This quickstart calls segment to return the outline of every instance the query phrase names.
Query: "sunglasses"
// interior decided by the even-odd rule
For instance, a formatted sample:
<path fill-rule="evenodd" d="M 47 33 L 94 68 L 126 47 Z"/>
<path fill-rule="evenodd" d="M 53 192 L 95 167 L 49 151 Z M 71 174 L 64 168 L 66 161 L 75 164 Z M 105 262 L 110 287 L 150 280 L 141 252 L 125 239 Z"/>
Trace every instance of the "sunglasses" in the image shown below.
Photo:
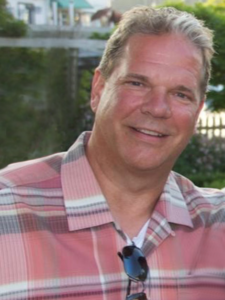
<path fill-rule="evenodd" d="M 147 300 L 147 296 L 144 292 L 145 289 L 144 282 L 146 280 L 149 270 L 146 259 L 142 252 L 140 248 L 137 247 L 133 244 L 134 245 L 126 246 L 122 249 L 122 253 L 118 251 L 118 256 L 120 257 L 123 262 L 125 271 L 128 276 L 129 280 L 127 290 L 126 300 Z M 143 288 L 142 292 L 130 295 L 131 285 L 131 281 L 137 282 L 141 282 L 143 287 Z"/>

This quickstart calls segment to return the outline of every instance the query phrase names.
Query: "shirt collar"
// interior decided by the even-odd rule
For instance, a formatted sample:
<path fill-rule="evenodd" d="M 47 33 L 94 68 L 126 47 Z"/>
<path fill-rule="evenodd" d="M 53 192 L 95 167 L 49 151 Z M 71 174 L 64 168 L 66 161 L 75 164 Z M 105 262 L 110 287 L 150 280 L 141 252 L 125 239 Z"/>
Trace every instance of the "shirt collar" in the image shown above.
<path fill-rule="evenodd" d="M 61 172 L 62 186 L 64 197 L 65 205 L 68 221 L 69 230 L 77 230 L 96 226 L 108 223 L 113 221 L 108 205 L 90 166 L 85 153 L 85 146 L 86 146 L 90 136 L 90 132 L 83 132 L 68 151 L 63 159 Z"/>
<path fill-rule="evenodd" d="M 89 132 L 84 132 L 79 137 L 66 154 L 62 163 L 61 176 L 65 205 L 68 221 L 69 230 L 76 230 L 88 228 L 109 223 L 114 221 L 111 214 L 106 200 L 97 181 L 85 154 L 85 149 L 91 133 Z M 190 215 L 180 187 L 176 181 L 172 171 L 156 206 L 155 211 L 167 219 L 168 222 L 194 227 L 193 226 Z"/>
<path fill-rule="evenodd" d="M 175 178 L 175 173 L 171 172 L 168 178 L 163 191 L 156 206 L 155 211 L 156 211 L 166 218 L 169 223 L 173 223 L 181 225 L 185 225 L 193 228 L 193 224 L 184 196 L 184 189 L 187 188 L 188 182 L 185 181 L 178 183 Z"/>

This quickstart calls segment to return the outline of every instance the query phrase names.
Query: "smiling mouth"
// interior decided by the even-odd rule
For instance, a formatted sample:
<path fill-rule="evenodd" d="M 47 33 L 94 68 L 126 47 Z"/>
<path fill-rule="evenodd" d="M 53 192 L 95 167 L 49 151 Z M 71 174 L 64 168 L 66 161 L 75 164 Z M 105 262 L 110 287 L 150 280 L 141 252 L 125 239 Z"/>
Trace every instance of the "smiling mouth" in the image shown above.
<path fill-rule="evenodd" d="M 144 129 L 136 128 L 132 128 L 136 131 L 142 133 L 146 135 L 157 137 L 166 137 L 167 135 L 160 133 L 159 133 L 155 131 Z"/>

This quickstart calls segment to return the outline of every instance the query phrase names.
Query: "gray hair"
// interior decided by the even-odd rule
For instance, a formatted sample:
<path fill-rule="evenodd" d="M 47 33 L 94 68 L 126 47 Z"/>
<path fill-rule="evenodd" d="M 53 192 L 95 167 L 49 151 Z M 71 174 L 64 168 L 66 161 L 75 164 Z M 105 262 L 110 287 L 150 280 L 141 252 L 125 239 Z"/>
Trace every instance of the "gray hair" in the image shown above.
<path fill-rule="evenodd" d="M 214 53 L 213 44 L 213 34 L 211 30 L 204 26 L 204 22 L 195 18 L 192 14 L 169 7 L 165 7 L 156 9 L 146 6 L 139 6 L 141 7 L 136 7 L 124 13 L 122 18 L 117 28 L 108 41 L 100 63 L 99 68 L 105 79 L 109 78 L 114 68 L 118 63 L 118 61 L 122 56 L 124 48 L 128 40 L 131 36 L 136 34 L 159 35 L 169 33 L 181 34 L 193 43 L 197 48 L 201 50 L 203 61 L 203 65 L 201 85 L 201 91 L 204 95 L 207 91 L 207 87 L 211 74 L 211 60 Z"/>

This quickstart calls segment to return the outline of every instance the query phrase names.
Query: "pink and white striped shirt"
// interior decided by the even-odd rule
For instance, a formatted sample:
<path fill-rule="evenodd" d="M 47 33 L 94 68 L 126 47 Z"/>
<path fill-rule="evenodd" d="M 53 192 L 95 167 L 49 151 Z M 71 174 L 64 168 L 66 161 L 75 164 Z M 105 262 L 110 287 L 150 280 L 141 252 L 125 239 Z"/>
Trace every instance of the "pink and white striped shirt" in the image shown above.
<path fill-rule="evenodd" d="M 125 236 L 114 223 L 108 206 L 85 155 L 85 147 L 89 134 L 83 133 L 68 152 L 55 154 L 47 157 L 10 165 L 0 172 L 0 300 L 7 300 L 81 299 L 90 300 L 125 300 L 128 280 L 121 261 L 117 254 L 126 244 Z M 146 294 L 150 300 L 225 300 L 225 194 L 221 191 L 213 189 L 202 189 L 195 186 L 187 179 L 172 171 L 150 220 L 142 249 L 147 259 L 150 270 L 146 283 Z M 140 291 L 142 285 L 132 282 L 132 293 Z"/>

